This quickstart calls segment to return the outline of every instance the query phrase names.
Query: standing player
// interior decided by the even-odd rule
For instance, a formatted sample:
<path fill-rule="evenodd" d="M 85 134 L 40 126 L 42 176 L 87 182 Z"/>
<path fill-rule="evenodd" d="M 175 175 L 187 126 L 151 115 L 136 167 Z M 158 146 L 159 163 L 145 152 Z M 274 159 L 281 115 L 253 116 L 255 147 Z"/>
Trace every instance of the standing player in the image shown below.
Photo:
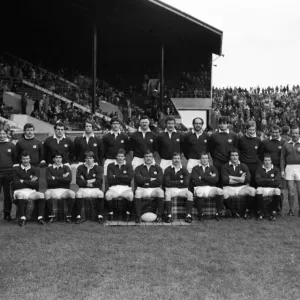
<path fill-rule="evenodd" d="M 163 180 L 163 176 L 162 169 L 154 163 L 153 154 L 150 150 L 147 150 L 144 155 L 144 163 L 140 165 L 136 168 L 134 177 L 137 188 L 135 194 L 136 223 L 141 223 L 141 198 L 157 198 L 157 222 L 162 223 L 162 217 L 164 201 L 164 193 L 161 187 Z"/>
<path fill-rule="evenodd" d="M 53 163 L 53 158 L 56 152 L 58 151 L 61 153 L 62 157 L 62 164 L 68 164 L 69 168 L 70 166 L 70 162 L 73 160 L 74 156 L 74 146 L 73 141 L 65 136 L 65 131 L 64 124 L 60 122 L 59 122 L 54 125 L 54 131 L 55 131 L 54 135 L 47 138 L 44 142 L 44 158 L 47 164 L 50 165 Z"/>
<path fill-rule="evenodd" d="M 45 224 L 43 217 L 44 215 L 45 202 L 43 193 L 38 192 L 39 188 L 39 173 L 36 167 L 30 165 L 31 157 L 28 151 L 23 151 L 21 154 L 21 164 L 15 168 L 13 183 L 14 195 L 14 201 L 15 205 L 19 208 L 20 219 L 18 223 L 21 227 L 25 226 L 26 222 L 25 209 L 25 205 L 26 201 L 31 200 L 37 201 L 38 219 L 38 224 L 43 225 Z"/>
<path fill-rule="evenodd" d="M 2 126 L 0 126 L 0 192 L 3 187 L 4 197 L 4 204 L 3 208 L 4 216 L 4 220 L 11 221 L 12 219 L 10 214 L 12 206 L 12 201 L 10 191 L 10 183 L 12 182 L 13 178 L 14 171 L 13 166 L 17 161 L 16 148 L 14 144 L 10 142 L 7 136 L 9 129 Z"/>
<path fill-rule="evenodd" d="M 96 163 L 99 165 L 102 165 L 103 155 L 103 144 L 100 138 L 96 137 L 93 131 L 93 125 L 91 121 L 86 120 L 85 123 L 85 130 L 82 136 L 81 137 L 77 137 L 74 142 L 74 149 L 75 159 L 81 164 L 85 163 L 86 161 L 85 156 L 86 158 L 86 153 L 87 151 L 91 151 L 95 154 L 93 155 L 94 163 Z"/>
<path fill-rule="evenodd" d="M 240 156 L 239 156 L 241 163 L 246 164 L 249 170 L 251 177 L 250 182 L 250 186 L 256 188 L 257 186 L 255 179 L 255 175 L 256 171 L 261 165 L 259 157 L 260 146 L 261 142 L 260 138 L 256 136 L 256 123 L 253 121 L 249 121 L 246 125 L 246 134 L 238 139 L 238 149 L 240 152 Z M 252 211 L 257 212 L 257 203 L 251 199 L 251 203 L 249 200 L 249 204 L 251 204 L 250 210 L 250 214 Z"/>
<path fill-rule="evenodd" d="M 165 194 L 165 198 L 167 210 L 167 217 L 166 222 L 170 223 L 173 221 L 171 213 L 172 209 L 172 197 L 176 197 L 178 196 L 187 199 L 186 206 L 187 214 L 185 220 L 188 224 L 192 222 L 192 219 L 193 194 L 188 190 L 189 184 L 189 174 L 187 170 L 182 166 L 180 153 L 173 152 L 173 156 L 172 161 L 172 165 L 166 168 L 163 178 L 164 180 L 164 185 L 166 189 Z"/>
<path fill-rule="evenodd" d="M 249 185 L 251 177 L 248 167 L 244 164 L 239 161 L 239 149 L 233 149 L 229 152 L 230 156 L 230 161 L 222 166 L 221 171 L 222 181 L 223 187 L 224 199 L 227 204 L 227 206 L 231 209 L 233 216 L 239 218 L 239 215 L 231 206 L 226 200 L 230 197 L 243 196 L 250 196 L 246 198 L 246 209 L 244 214 L 244 218 L 247 219 L 250 217 L 250 209 L 252 206 L 253 197 L 255 196 L 255 189 Z"/>
<path fill-rule="evenodd" d="M 81 164 L 77 169 L 76 178 L 76 182 L 79 188 L 76 194 L 76 224 L 82 223 L 81 214 L 83 203 L 83 198 L 92 198 L 96 200 L 96 207 L 98 214 L 98 223 L 102 224 L 106 221 L 103 216 L 104 214 L 104 196 L 102 191 L 101 191 L 103 171 L 101 166 L 95 164 L 94 155 L 93 151 L 86 151 L 84 154 L 85 164 Z"/>
<path fill-rule="evenodd" d="M 204 216 L 203 213 L 204 202 L 204 198 L 214 198 L 216 203 L 216 208 L 217 212 L 215 217 L 218 222 L 220 218 L 221 207 L 223 198 L 223 190 L 215 186 L 219 180 L 219 175 L 217 171 L 216 167 L 209 164 L 209 154 L 206 152 L 202 152 L 200 155 L 200 164 L 194 167 L 193 167 L 190 181 L 194 189 L 194 193 L 196 197 L 196 204 L 198 212 L 198 219 L 202 220 Z"/>
<path fill-rule="evenodd" d="M 257 169 L 256 174 L 256 180 L 258 187 L 256 191 L 256 195 L 258 202 L 258 206 L 259 210 L 257 220 L 263 220 L 263 214 L 262 214 L 264 206 L 263 197 L 267 197 L 269 196 L 273 197 L 272 202 L 268 205 L 270 214 L 270 220 L 275 222 L 276 218 L 276 211 L 281 200 L 281 193 L 280 189 L 281 177 L 280 170 L 272 164 L 271 155 L 265 154 L 264 158 L 264 162 L 262 166 Z"/>
<path fill-rule="evenodd" d="M 181 154 L 183 151 L 183 136 L 182 134 L 177 132 L 175 128 L 175 119 L 176 118 L 168 116 L 165 121 L 166 127 L 165 132 L 160 133 L 157 137 L 157 151 L 161 159 L 160 166 L 161 167 L 163 172 L 168 167 L 172 165 L 172 156 L 174 152 Z"/>
<path fill-rule="evenodd" d="M 295 182 L 296 186 L 298 198 L 298 202 L 300 205 L 300 146 L 299 131 L 299 127 L 295 127 L 291 129 L 291 135 L 292 139 L 283 145 L 281 156 L 281 176 L 287 180 L 288 191 L 289 211 L 288 216 L 294 216 L 294 199 L 295 193 L 294 195 Z M 300 207 L 299 209 L 298 215 L 300 218 Z"/>
<path fill-rule="evenodd" d="M 23 151 L 27 151 L 29 153 L 30 157 L 30 165 L 33 166 L 38 167 L 44 156 L 43 151 L 44 153 L 42 142 L 34 137 L 34 133 L 35 129 L 33 124 L 27 122 L 24 126 L 23 131 L 24 129 L 24 134 L 22 138 L 18 140 L 16 146 L 18 161 L 21 161 L 21 154 Z"/>
<path fill-rule="evenodd" d="M 129 145 L 129 139 L 127 134 L 121 132 L 120 127 L 120 122 L 118 118 L 117 117 L 113 117 L 110 122 L 111 126 L 111 131 L 103 137 L 102 141 L 103 143 L 103 149 L 105 162 L 104 163 L 104 174 L 106 177 L 107 173 L 107 168 L 109 164 L 115 162 L 116 160 L 117 154 L 119 149 L 124 149 L 125 151 L 125 156 L 128 151 Z"/>
<path fill-rule="evenodd" d="M 119 149 L 117 153 L 116 160 L 115 162 L 108 164 L 107 179 L 109 185 L 109 189 L 106 193 L 105 197 L 107 201 L 108 211 L 108 217 L 111 222 L 113 219 L 113 204 L 112 200 L 119 198 L 123 198 L 126 199 L 126 222 L 130 221 L 131 217 L 132 209 L 132 204 L 134 195 L 131 186 L 131 182 L 133 178 L 133 170 L 131 164 L 127 164 L 125 160 L 125 149 Z"/>
<path fill-rule="evenodd" d="M 220 117 L 218 122 L 219 126 L 218 131 L 212 134 L 209 140 L 209 150 L 211 154 L 213 160 L 213 164 L 216 168 L 219 174 L 221 174 L 221 166 L 229 162 L 228 153 L 233 149 L 237 147 L 238 139 L 236 133 L 230 132 L 228 126 L 229 126 L 227 117 Z"/>
<path fill-rule="evenodd" d="M 56 151 L 53 156 L 53 164 L 46 169 L 46 175 L 47 189 L 45 193 L 46 205 L 48 209 L 49 216 L 49 222 L 52 223 L 56 220 L 53 209 L 53 199 L 66 199 L 68 206 L 68 212 L 65 219 L 66 223 L 71 223 L 72 215 L 73 208 L 75 203 L 75 191 L 70 190 L 71 176 L 71 170 L 69 166 L 62 163 L 63 159 L 63 153 Z"/>
<path fill-rule="evenodd" d="M 203 131 L 202 127 L 203 127 L 204 122 L 202 118 L 196 117 L 198 118 L 193 119 L 193 128 L 192 132 L 189 132 L 185 135 L 184 140 L 184 155 L 188 161 L 187 165 L 187 169 L 190 174 L 195 166 L 200 164 L 200 154 L 203 152 L 208 153 L 208 149 L 209 135 Z"/>
<path fill-rule="evenodd" d="M 272 163 L 276 168 L 280 169 L 280 161 L 281 153 L 283 145 L 288 141 L 282 137 L 281 136 L 281 129 L 278 125 L 273 125 L 271 129 L 271 135 L 270 139 L 266 139 L 262 141 L 260 149 L 260 157 L 261 161 L 263 160 L 265 155 L 268 154 L 270 155 L 272 162 Z M 286 196 L 286 184 L 284 179 L 282 179 L 282 191 L 282 195 L 284 192 Z M 282 208 L 283 196 L 283 195 L 282 196 L 282 198 L 280 202 L 279 203 L 279 214 Z"/>
<path fill-rule="evenodd" d="M 140 120 L 140 126 L 138 130 L 131 135 L 130 140 L 130 148 L 133 152 L 133 158 L 132 163 L 133 169 L 142 164 L 145 162 L 144 157 L 145 153 L 149 150 L 152 154 L 156 151 L 156 140 L 157 138 L 156 134 L 151 131 L 149 127 L 150 121 L 148 116 L 142 116 Z"/>

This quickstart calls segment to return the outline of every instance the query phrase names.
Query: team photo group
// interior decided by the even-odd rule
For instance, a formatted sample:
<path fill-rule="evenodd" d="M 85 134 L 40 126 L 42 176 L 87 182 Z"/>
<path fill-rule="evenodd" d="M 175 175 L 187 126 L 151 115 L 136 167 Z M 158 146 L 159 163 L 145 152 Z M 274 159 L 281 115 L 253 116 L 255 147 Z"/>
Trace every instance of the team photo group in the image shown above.
<path fill-rule="evenodd" d="M 116 118 L 111 119 L 111 131 L 101 138 L 94 135 L 92 122 L 86 121 L 84 133 L 73 140 L 66 136 L 64 124 L 59 122 L 54 125 L 54 135 L 46 138 L 44 144 L 34 136 L 35 129 L 32 123 L 25 124 L 23 136 L 15 143 L 10 142 L 6 128 L 0 128 L 0 185 L 4 195 L 4 220 L 12 221 L 11 211 L 14 203 L 18 208 L 18 225 L 22 227 L 26 226 L 26 202 L 33 199 L 37 209 L 37 220 L 40 225 L 57 221 L 53 202 L 61 199 L 67 203 L 67 213 L 64 217 L 65 222 L 79 224 L 85 221 L 81 214 L 85 198 L 94 200 L 98 223 L 103 224 L 114 219 L 115 201 L 125 201 L 125 222 L 142 223 L 142 199 L 153 199 L 156 212 L 155 222 L 173 223 L 172 204 L 174 197 L 185 198 L 185 223 L 192 223 L 193 219 L 192 208 L 196 205 L 199 221 L 204 219 L 205 198 L 210 198 L 214 203 L 216 212 L 213 217 L 219 222 L 225 210 L 227 215 L 238 218 L 261 220 L 267 216 L 270 221 L 275 221 L 282 211 L 283 196 L 282 191 L 286 186 L 288 190 L 289 216 L 294 216 L 295 187 L 300 196 L 300 151 L 299 128 L 291 128 L 289 142 L 281 136 L 281 128 L 276 125 L 272 126 L 270 138 L 262 140 L 256 135 L 256 125 L 254 121 L 248 121 L 244 135 L 240 137 L 230 131 L 227 117 L 220 117 L 217 130 L 210 132 L 203 130 L 204 122 L 200 117 L 192 120 L 192 130 L 186 133 L 175 131 L 175 118 L 167 117 L 165 123 L 165 131 L 158 134 L 151 131 L 149 127 L 150 122 L 148 116 L 141 116 L 139 130 L 129 135 L 120 130 L 120 121 Z M 44 160 L 47 165 L 44 177 L 47 187 L 43 193 L 39 189 L 41 177 L 40 164 Z M 232 204 L 231 198 L 243 198 L 245 203 L 242 213 Z M 77 185 L 76 191 L 71 187 L 72 183 Z M 269 199 L 266 207 L 265 198 Z"/>

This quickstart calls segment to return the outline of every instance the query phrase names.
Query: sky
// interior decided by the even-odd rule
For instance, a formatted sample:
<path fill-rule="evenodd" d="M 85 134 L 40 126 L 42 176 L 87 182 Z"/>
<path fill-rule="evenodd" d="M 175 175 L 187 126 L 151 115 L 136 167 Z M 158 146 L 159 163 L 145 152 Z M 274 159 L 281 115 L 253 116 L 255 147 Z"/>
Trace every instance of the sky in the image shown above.
<path fill-rule="evenodd" d="M 222 49 L 223 57 L 214 56 L 216 67 L 213 67 L 213 85 L 218 87 L 237 86 L 246 87 L 286 85 L 300 84 L 300 0 L 294 0 L 208 0 L 164 0 L 162 1 L 185 12 L 216 28 L 220 29 L 223 33 L 223 40 Z"/>

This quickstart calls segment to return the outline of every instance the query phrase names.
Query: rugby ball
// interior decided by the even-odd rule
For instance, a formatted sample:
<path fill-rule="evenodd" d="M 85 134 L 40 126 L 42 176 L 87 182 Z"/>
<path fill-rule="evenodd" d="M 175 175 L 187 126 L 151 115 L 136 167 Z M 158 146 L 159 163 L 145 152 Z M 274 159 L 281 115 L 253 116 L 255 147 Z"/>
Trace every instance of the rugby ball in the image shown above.
<path fill-rule="evenodd" d="M 157 219 L 157 215 L 151 212 L 147 212 L 149 213 L 144 213 L 141 217 L 142 221 L 147 222 L 153 222 Z"/>

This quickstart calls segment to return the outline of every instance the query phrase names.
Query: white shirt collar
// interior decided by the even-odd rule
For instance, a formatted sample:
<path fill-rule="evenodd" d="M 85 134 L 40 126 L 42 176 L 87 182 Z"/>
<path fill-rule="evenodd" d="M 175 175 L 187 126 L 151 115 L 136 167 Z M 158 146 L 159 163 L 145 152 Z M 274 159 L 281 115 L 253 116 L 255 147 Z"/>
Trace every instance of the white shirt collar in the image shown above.
<path fill-rule="evenodd" d="M 171 132 L 170 133 L 167 129 L 166 127 L 165 132 L 171 134 L 169 133 L 173 134 L 171 133 L 176 133 L 178 131 L 174 128 L 175 129 Z"/>
<path fill-rule="evenodd" d="M 95 164 L 94 162 L 92 166 L 88 166 L 86 163 L 84 164 L 88 169 L 92 169 L 95 165 Z"/>
<path fill-rule="evenodd" d="M 280 135 L 279 139 L 272 139 L 274 138 L 270 137 L 270 140 L 276 140 L 281 141 L 281 137 Z"/>
<path fill-rule="evenodd" d="M 198 135 L 202 135 L 203 134 L 203 130 L 201 130 L 199 134 L 193 129 L 192 128 L 192 133 Z"/>
<path fill-rule="evenodd" d="M 7 142 L 9 142 L 9 139 L 7 138 L 3 141 L 2 142 L 2 143 Z"/>
<path fill-rule="evenodd" d="M 23 164 L 20 164 L 21 168 L 22 169 L 28 171 L 31 167 L 30 163 L 26 168 Z"/>
<path fill-rule="evenodd" d="M 61 167 L 62 169 L 63 165 L 61 162 L 61 164 L 57 166 L 58 165 L 53 164 L 52 167 L 55 169 L 57 169 Z"/>
<path fill-rule="evenodd" d="M 220 131 L 222 130 L 218 129 L 219 134 L 220 133 L 225 133 L 229 134 L 229 132 L 230 132 L 228 128 L 224 131 Z"/>
<path fill-rule="evenodd" d="M 85 132 L 83 133 L 83 137 L 86 137 L 84 138 L 89 137 L 95 137 L 94 133 L 93 132 L 88 136 L 87 136 Z"/>
<path fill-rule="evenodd" d="M 119 165 L 117 161 L 114 162 L 114 163 L 116 166 Z M 125 161 L 120 165 L 126 165 L 126 161 Z"/>
<path fill-rule="evenodd" d="M 147 132 L 151 132 L 150 128 L 149 128 L 145 131 L 144 132 L 140 126 L 138 129 L 138 131 L 143 133 Z"/>
<path fill-rule="evenodd" d="M 30 138 L 26 137 L 24 133 L 24 139 L 29 140 L 34 139 L 34 136 Z"/>
<path fill-rule="evenodd" d="M 121 134 L 121 130 L 118 130 L 118 132 L 115 132 L 112 130 L 109 132 L 113 135 L 120 135 Z"/>
<path fill-rule="evenodd" d="M 203 168 L 210 167 L 210 164 L 208 164 L 205 166 L 200 163 L 199 166 Z"/>
<path fill-rule="evenodd" d="M 272 170 L 274 166 L 273 167 L 273 163 L 269 169 L 268 169 L 263 165 L 262 164 L 262 168 L 266 170 L 267 171 L 268 171 Z"/>
<path fill-rule="evenodd" d="M 237 165 L 235 165 L 230 161 L 229 160 L 229 165 L 231 165 L 235 167 L 236 166 L 240 165 L 240 161 L 239 160 Z"/>
<path fill-rule="evenodd" d="M 59 139 L 54 132 L 53 137 L 54 139 L 61 140 L 65 138 L 66 138 L 65 134 L 63 134 L 62 138 Z"/>
<path fill-rule="evenodd" d="M 300 143 L 300 139 L 299 137 L 298 141 L 296 141 L 295 143 L 291 140 L 287 142 L 291 144 L 299 143 Z"/>
<path fill-rule="evenodd" d="M 155 165 L 154 161 L 150 166 L 151 168 L 151 166 L 155 166 Z M 149 167 L 145 164 L 147 163 L 142 164 L 147 167 Z"/>
<path fill-rule="evenodd" d="M 249 136 L 247 132 L 246 135 L 245 133 L 246 137 L 251 138 L 255 138 L 256 136 L 256 132 L 253 136 Z"/>
<path fill-rule="evenodd" d="M 177 169 L 173 164 L 170 166 L 176 170 L 178 170 L 182 169 L 182 165 L 180 165 Z"/>

